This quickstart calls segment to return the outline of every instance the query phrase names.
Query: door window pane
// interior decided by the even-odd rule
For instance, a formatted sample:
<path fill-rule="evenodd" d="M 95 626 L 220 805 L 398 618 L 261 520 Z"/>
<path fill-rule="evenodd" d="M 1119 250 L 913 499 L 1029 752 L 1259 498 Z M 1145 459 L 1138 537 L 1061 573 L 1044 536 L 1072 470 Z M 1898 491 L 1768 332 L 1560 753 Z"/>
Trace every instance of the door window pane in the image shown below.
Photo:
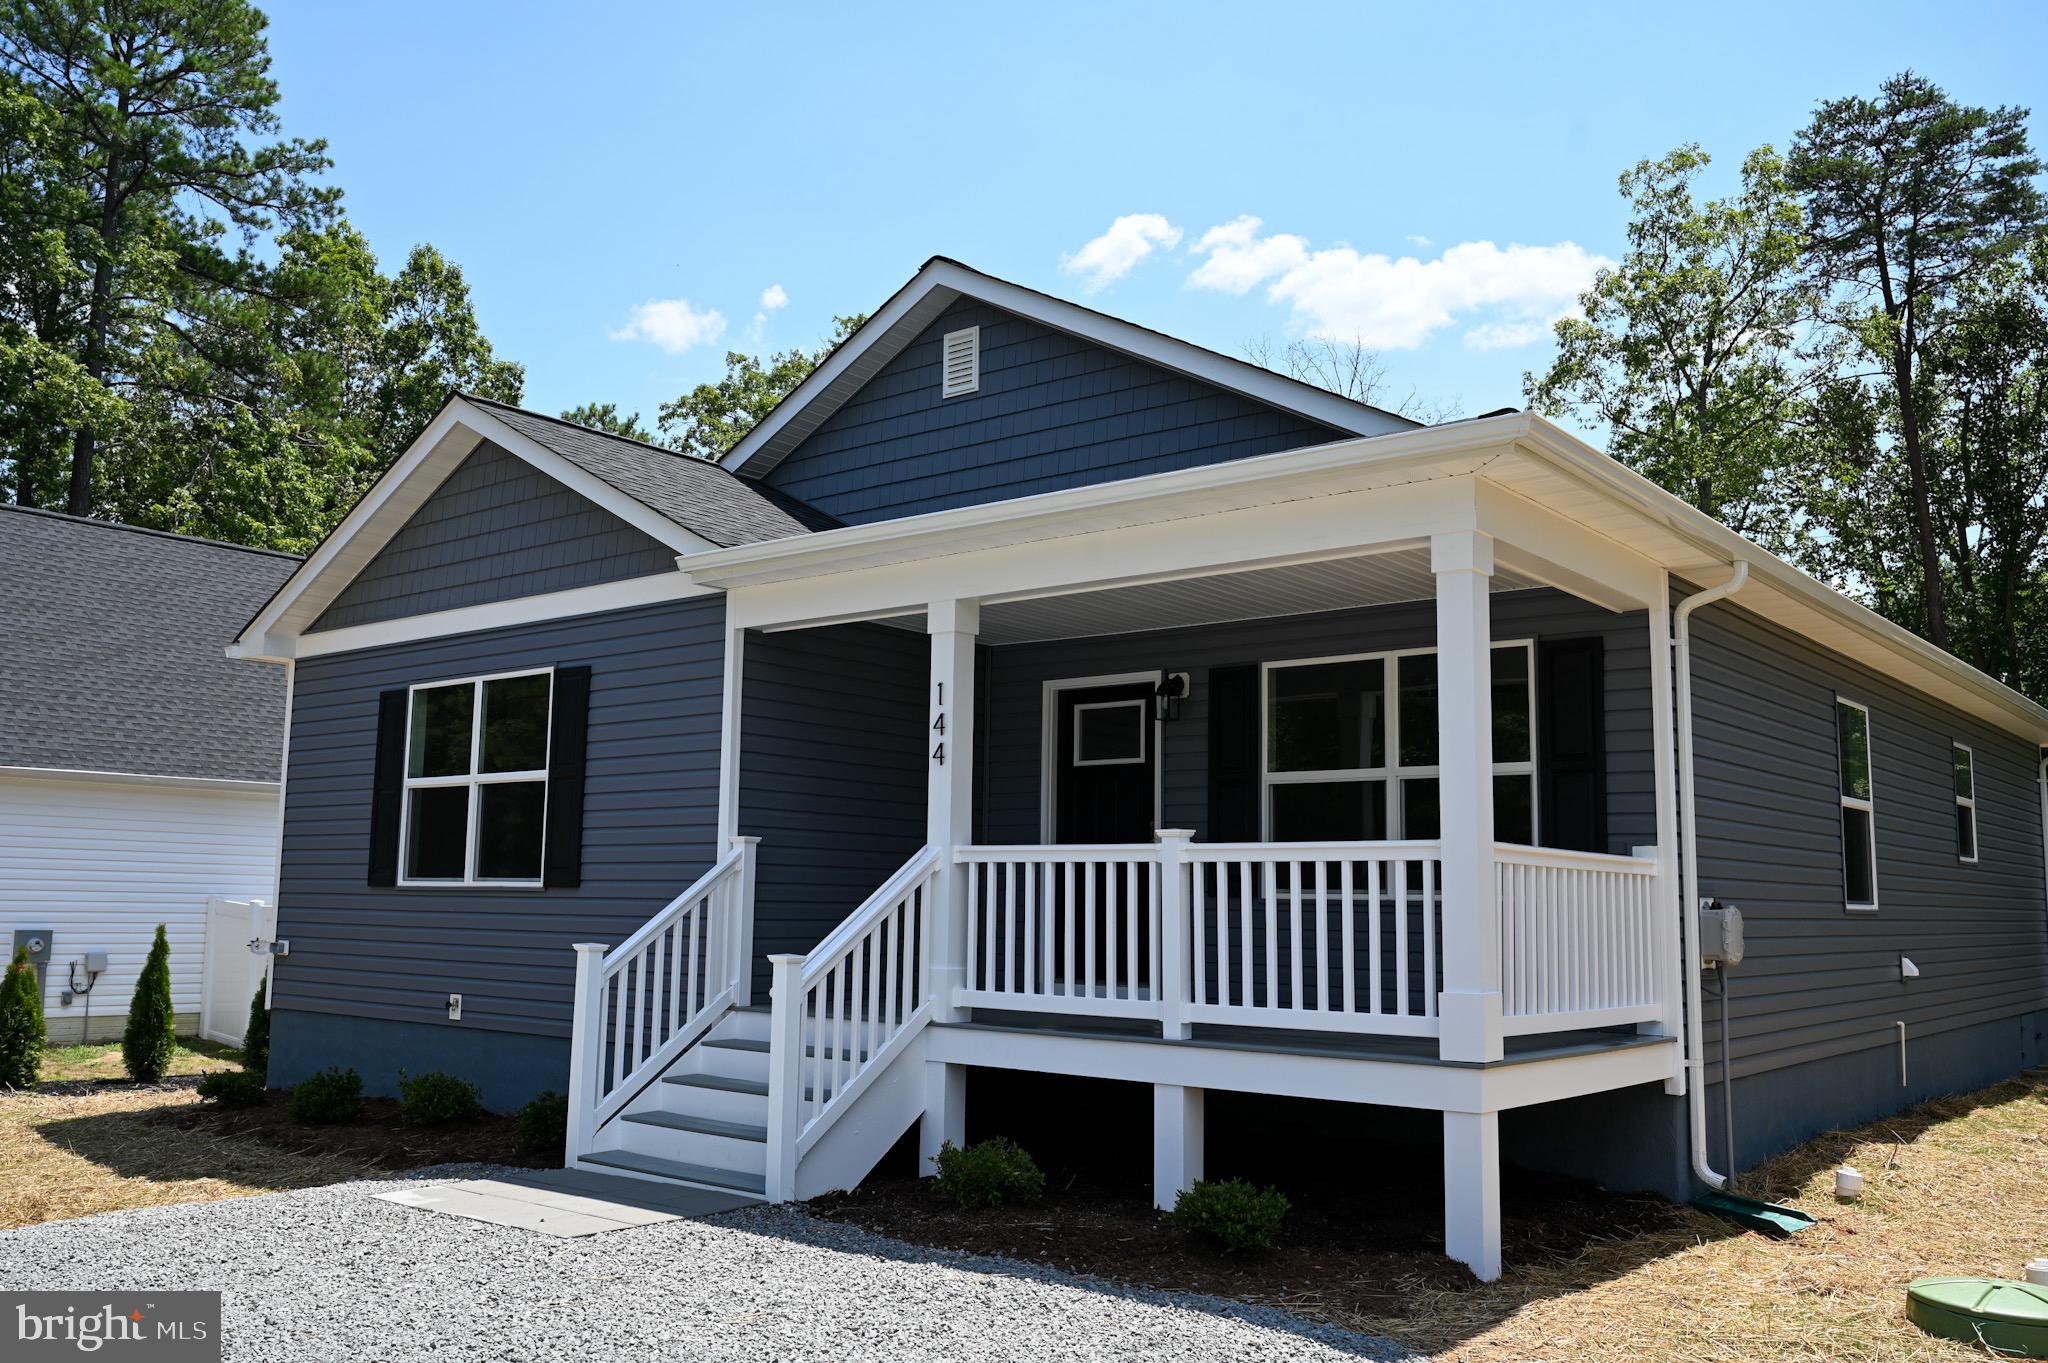
<path fill-rule="evenodd" d="M 485 681 L 484 686 L 484 708 L 480 772 L 538 771 L 547 765 L 548 719 L 551 675 L 543 673 Z"/>
<path fill-rule="evenodd" d="M 1374 659 L 1305 666 L 1274 667 L 1268 671 L 1269 770 L 1278 772 L 1376 769 L 1385 766 L 1385 666 L 1382 660 Z"/>
<path fill-rule="evenodd" d="M 505 880 L 536 879 L 541 876 L 545 783 L 521 781 L 484 784 L 479 787 L 479 826 L 476 875 L 479 880 Z"/>
<path fill-rule="evenodd" d="M 1270 790 L 1272 841 L 1328 841 L 1381 840 L 1387 837 L 1385 814 L 1385 781 L 1304 782 L 1273 785 Z"/>
<path fill-rule="evenodd" d="M 1399 713 L 1399 764 L 1403 766 L 1435 766 L 1438 761 L 1437 657 L 1432 653 L 1401 656 L 1398 661 Z"/>
<path fill-rule="evenodd" d="M 417 788 L 411 791 L 408 819 L 408 849 L 406 873 L 408 878 L 462 880 L 465 874 L 470 789 L 468 785 Z"/>
<path fill-rule="evenodd" d="M 1074 707 L 1074 764 L 1083 765 L 1137 764 L 1145 761 L 1145 734 L 1150 722 L 1150 706 L 1144 699 L 1079 704 Z"/>
<path fill-rule="evenodd" d="M 472 726 L 475 686 L 470 682 L 421 689 L 413 692 L 408 774 L 415 777 L 438 777 L 470 774 Z"/>
<path fill-rule="evenodd" d="M 1493 759 L 1497 762 L 1522 762 L 1531 760 L 1531 725 L 1529 671 L 1529 649 L 1519 646 L 1491 649 L 1493 732 Z"/>

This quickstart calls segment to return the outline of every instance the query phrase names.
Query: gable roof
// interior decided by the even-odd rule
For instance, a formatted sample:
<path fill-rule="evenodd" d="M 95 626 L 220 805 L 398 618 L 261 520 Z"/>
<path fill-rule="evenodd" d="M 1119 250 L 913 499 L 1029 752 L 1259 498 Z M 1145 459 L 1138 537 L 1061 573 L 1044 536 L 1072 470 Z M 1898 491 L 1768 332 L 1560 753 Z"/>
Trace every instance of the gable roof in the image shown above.
<path fill-rule="evenodd" d="M 278 781 L 286 683 L 281 669 L 240 666 L 223 657 L 220 642 L 290 575 L 299 562 L 294 556 L 186 536 L 0 504 L 0 580 L 9 583 L 10 604 L 6 649 L 0 651 L 0 766 L 232 781 Z"/>
<path fill-rule="evenodd" d="M 459 395 L 585 471 L 721 548 L 835 527 L 838 522 L 783 494 L 759 487 L 712 462 L 467 393 Z"/>
<path fill-rule="evenodd" d="M 723 467 L 755 480 L 763 477 L 959 298 L 970 297 L 1086 340 L 1353 435 L 1378 435 L 1416 428 L 1420 423 L 1307 383 L 973 269 L 949 258 L 934 256 L 719 461 Z"/>

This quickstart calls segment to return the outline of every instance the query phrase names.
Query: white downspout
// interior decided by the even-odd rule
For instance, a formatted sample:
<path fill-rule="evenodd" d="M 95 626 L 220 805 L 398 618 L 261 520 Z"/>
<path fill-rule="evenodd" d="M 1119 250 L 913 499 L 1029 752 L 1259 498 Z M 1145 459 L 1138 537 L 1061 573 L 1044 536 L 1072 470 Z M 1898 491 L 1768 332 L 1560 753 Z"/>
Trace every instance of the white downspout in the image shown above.
<path fill-rule="evenodd" d="M 1688 597 L 1675 611 L 1673 637 L 1678 716 L 1679 795 L 1681 810 L 1681 923 L 1685 942 L 1687 1063 L 1691 1074 L 1687 1085 L 1692 1169 L 1697 1177 L 1714 1189 L 1726 1188 L 1728 1179 L 1707 1164 L 1705 1067 L 1703 1049 L 1701 978 L 1702 965 L 1697 918 L 1698 891 L 1691 665 L 1689 647 L 1689 619 L 1696 609 L 1732 596 L 1748 581 L 1749 563 L 1736 560 L 1731 577 L 1723 584 Z"/>

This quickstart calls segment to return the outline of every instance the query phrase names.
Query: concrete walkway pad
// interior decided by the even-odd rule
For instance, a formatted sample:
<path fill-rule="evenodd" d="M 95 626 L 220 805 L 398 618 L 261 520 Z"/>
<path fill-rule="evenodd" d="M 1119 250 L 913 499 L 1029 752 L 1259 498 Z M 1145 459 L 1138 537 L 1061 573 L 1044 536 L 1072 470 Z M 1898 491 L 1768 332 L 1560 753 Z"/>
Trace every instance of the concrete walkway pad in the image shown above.
<path fill-rule="evenodd" d="M 734 1210 L 758 1202 L 752 1197 L 575 1170 L 507 1170 L 497 1176 L 404 1188 L 375 1195 L 382 1200 L 477 1221 L 565 1237 L 576 1237 Z"/>

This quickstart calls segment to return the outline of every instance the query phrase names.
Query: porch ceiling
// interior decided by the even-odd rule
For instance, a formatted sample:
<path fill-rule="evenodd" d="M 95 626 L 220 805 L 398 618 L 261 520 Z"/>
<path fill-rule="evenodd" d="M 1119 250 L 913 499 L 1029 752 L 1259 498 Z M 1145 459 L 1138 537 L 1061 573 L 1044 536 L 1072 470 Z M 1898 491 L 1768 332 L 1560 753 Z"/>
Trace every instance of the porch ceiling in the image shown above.
<path fill-rule="evenodd" d="M 1370 554 L 983 604 L 980 637 L 987 643 L 1006 644 L 1121 634 L 1433 599 L 1435 587 L 1428 546 L 1415 544 Z M 1544 584 L 1503 567 L 1491 579 L 1494 592 L 1524 590 Z M 922 614 L 894 617 L 886 623 L 923 630 Z"/>

